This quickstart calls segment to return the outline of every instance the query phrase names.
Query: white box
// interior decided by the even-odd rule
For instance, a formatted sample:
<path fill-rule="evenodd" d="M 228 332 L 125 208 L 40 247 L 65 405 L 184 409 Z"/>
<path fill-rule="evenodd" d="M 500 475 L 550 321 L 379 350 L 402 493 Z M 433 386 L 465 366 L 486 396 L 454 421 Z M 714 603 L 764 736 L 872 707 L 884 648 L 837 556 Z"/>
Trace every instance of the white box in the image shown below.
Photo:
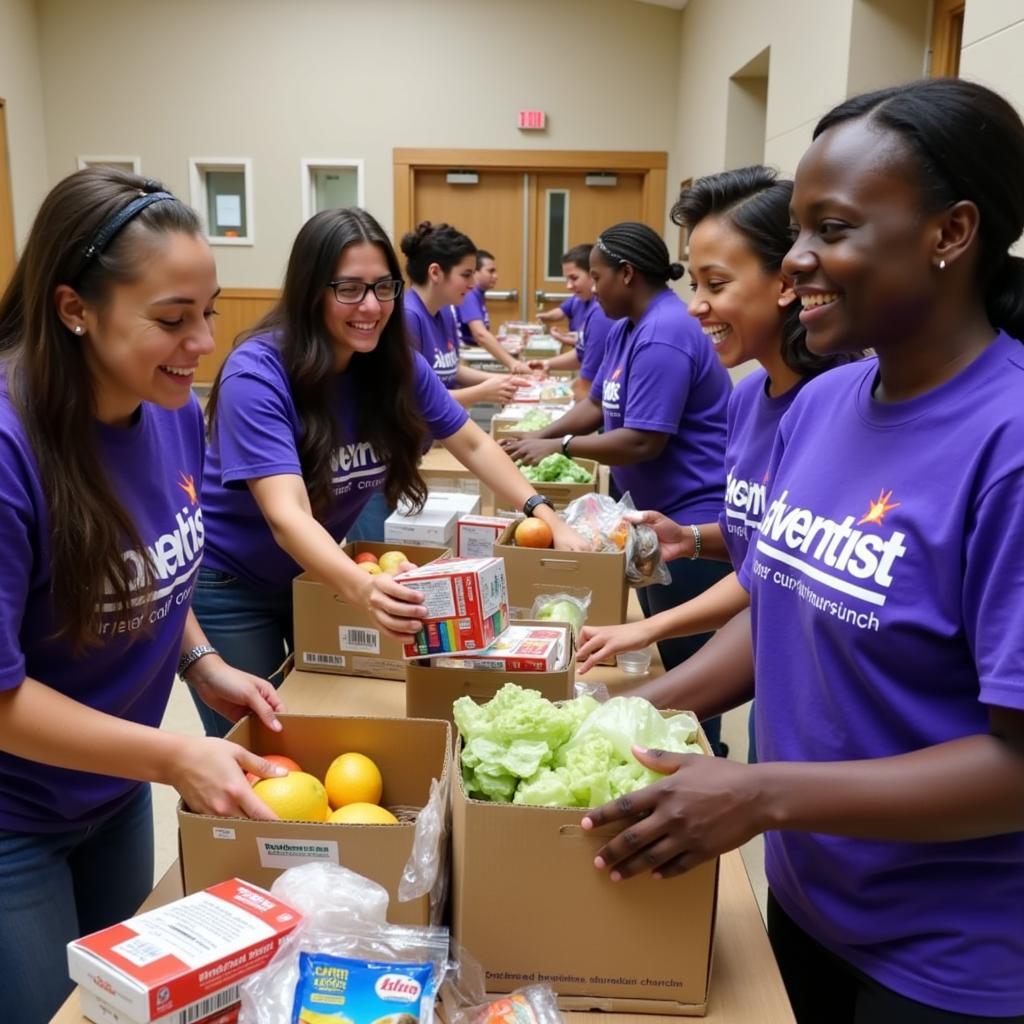
<path fill-rule="evenodd" d="M 488 558 L 493 556 L 493 547 L 496 540 L 515 519 L 495 516 L 466 515 L 459 518 L 456 530 L 456 555 L 462 558 Z"/>
<path fill-rule="evenodd" d="M 385 543 L 398 545 L 405 544 L 450 547 L 454 546 L 457 522 L 460 517 L 480 512 L 480 495 L 451 492 L 431 492 L 422 510 L 417 514 L 410 514 L 407 506 L 401 506 L 385 520 Z"/>

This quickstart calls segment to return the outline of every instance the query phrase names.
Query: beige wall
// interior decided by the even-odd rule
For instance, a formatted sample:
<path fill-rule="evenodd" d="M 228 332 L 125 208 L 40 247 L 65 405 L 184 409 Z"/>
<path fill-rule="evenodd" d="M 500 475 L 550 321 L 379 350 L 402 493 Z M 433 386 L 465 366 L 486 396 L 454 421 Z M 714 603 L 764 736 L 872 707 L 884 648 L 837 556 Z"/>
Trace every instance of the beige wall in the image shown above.
<path fill-rule="evenodd" d="M 26 236 L 36 209 L 48 187 L 43 111 L 43 86 L 40 66 L 35 7 L 33 0 L 0 0 L 0 95 L 6 102 L 6 112 L 16 243 L 20 249 Z"/>
<path fill-rule="evenodd" d="M 932 0 L 855 0 L 852 11 L 847 92 L 852 95 L 916 79 L 927 73 L 925 62 L 930 26 L 929 20 Z M 987 0 L 973 0 L 983 4 Z"/>
<path fill-rule="evenodd" d="M 46 89 L 46 131 L 51 178 L 73 170 L 77 153 L 139 154 L 144 172 L 160 178 L 180 194 L 188 195 L 187 157 L 250 157 L 253 162 L 256 246 L 216 250 L 222 285 L 256 287 L 278 285 L 289 245 L 301 223 L 300 158 L 358 158 L 366 161 L 366 205 L 390 230 L 392 218 L 392 147 L 436 147 L 672 150 L 675 122 L 680 12 L 627 0 L 520 0 L 498 6 L 463 0 L 150 0 L 141 6 L 134 0 L 39 0 L 39 34 Z M 514 125 L 517 109 L 545 108 L 551 127 L 540 136 L 521 134 Z M 97 56 L 104 62 L 104 74 L 95 74 Z"/>

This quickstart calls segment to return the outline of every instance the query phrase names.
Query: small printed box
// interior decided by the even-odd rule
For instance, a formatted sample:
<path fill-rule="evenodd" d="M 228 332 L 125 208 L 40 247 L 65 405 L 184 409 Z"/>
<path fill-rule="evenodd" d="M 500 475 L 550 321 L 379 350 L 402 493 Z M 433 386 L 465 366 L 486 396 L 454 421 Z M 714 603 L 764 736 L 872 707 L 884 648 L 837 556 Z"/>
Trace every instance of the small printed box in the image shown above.
<path fill-rule="evenodd" d="M 397 581 L 422 593 L 427 611 L 422 629 L 403 646 L 406 659 L 487 649 L 509 626 L 508 592 L 503 558 L 457 559 L 439 561 L 396 576 Z"/>
<path fill-rule="evenodd" d="M 420 512 L 413 512 L 408 505 L 402 505 L 385 520 L 385 543 L 400 545 L 404 544 L 452 547 L 455 541 L 456 528 L 458 517 L 479 512 L 480 496 L 461 492 L 431 492 Z"/>
<path fill-rule="evenodd" d="M 468 515 L 460 518 L 457 524 L 456 549 L 459 558 L 493 558 L 493 545 L 497 539 L 514 520 L 507 517 Z"/>
<path fill-rule="evenodd" d="M 493 645 L 482 652 L 451 657 L 435 658 L 434 663 L 437 667 L 504 672 L 554 672 L 564 668 L 571 649 L 568 638 L 568 628 L 556 626 L 543 627 L 524 625 L 511 625 Z"/>
<path fill-rule="evenodd" d="M 269 963 L 284 938 L 296 927 L 303 915 L 263 889 L 235 877 L 67 944 L 69 975 L 81 988 L 127 1019 L 143 1024 L 160 1020 L 175 1012 L 193 1008 L 196 1021 L 216 1010 L 224 1010 L 237 1000 L 237 984 Z"/>
<path fill-rule="evenodd" d="M 149 1022 L 139 1021 L 84 988 L 79 991 L 79 1006 L 82 1016 L 96 1024 L 184 1024 L 238 1024 L 240 1012 L 240 996 L 239 987 L 235 985 L 200 1001 Z"/>

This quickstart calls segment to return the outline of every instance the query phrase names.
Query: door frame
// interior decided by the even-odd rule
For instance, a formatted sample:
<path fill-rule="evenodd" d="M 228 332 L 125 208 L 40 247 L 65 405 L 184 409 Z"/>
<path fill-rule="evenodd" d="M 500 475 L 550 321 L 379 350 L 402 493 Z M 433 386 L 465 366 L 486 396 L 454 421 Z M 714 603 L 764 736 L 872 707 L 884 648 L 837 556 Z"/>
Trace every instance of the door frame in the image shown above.
<path fill-rule="evenodd" d="M 639 173 L 642 177 L 642 216 L 645 223 L 662 235 L 665 227 L 665 216 L 667 153 L 650 151 L 532 150 L 479 149 L 394 148 L 393 153 L 394 206 L 394 238 L 400 238 L 414 227 L 413 207 L 416 171 L 434 171 L 458 168 L 515 171 L 526 173 L 601 171 L 612 173 Z"/>

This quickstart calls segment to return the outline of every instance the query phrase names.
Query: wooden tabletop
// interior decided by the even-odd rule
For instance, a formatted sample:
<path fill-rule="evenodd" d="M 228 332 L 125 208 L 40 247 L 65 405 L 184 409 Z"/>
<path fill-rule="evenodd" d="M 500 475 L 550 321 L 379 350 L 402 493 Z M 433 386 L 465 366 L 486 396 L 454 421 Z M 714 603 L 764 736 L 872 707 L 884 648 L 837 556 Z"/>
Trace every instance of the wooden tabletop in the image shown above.
<path fill-rule="evenodd" d="M 739 852 L 733 851 L 721 857 L 716 927 L 708 1010 L 705 1020 L 712 1024 L 795 1024 L 770 947 L 764 925 Z M 290 712 L 311 714 L 404 716 L 404 686 L 402 682 L 293 671 L 280 690 Z M 182 893 L 179 870 L 176 862 L 154 889 L 143 910 L 178 898 Z M 680 1018 L 642 1014 L 602 1014 L 599 1024 L 678 1024 Z M 50 1024 L 83 1024 L 76 990 L 53 1019 Z M 606 683 L 613 692 L 630 680 L 614 668 L 599 668 L 588 674 L 588 680 Z M 565 1013 L 569 1024 L 597 1024 L 594 1013 Z"/>

